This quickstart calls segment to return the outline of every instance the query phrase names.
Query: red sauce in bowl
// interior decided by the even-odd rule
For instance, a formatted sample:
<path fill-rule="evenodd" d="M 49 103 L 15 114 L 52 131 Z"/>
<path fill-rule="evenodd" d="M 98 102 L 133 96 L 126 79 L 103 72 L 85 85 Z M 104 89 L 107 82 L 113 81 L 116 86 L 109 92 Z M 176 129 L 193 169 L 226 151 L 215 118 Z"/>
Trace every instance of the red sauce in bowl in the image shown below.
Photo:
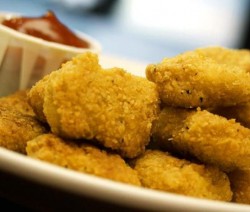
<path fill-rule="evenodd" d="M 19 32 L 26 34 L 43 39 L 49 41 L 80 48 L 87 48 L 90 46 L 88 42 L 80 38 L 70 30 L 70 29 L 60 22 L 53 12 L 49 11 L 46 14 L 40 17 L 18 17 L 9 19 L 5 19 L 2 23 L 2 24 Z"/>

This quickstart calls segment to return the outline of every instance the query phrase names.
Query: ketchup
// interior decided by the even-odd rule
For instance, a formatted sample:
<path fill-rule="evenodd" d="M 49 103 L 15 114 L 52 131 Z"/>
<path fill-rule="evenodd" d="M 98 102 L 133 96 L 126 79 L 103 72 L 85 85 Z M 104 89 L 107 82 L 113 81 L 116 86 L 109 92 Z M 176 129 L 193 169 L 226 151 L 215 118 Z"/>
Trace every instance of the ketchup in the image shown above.
<path fill-rule="evenodd" d="M 37 18 L 29 17 L 20 17 L 9 19 L 4 20 L 1 24 L 20 32 L 26 34 L 43 39 L 49 41 L 58 43 L 71 46 L 82 48 L 87 48 L 89 47 L 89 43 L 85 40 L 81 39 L 76 35 L 68 28 L 58 20 L 58 19 L 53 12 L 49 11 L 45 14 L 45 15 Z"/>

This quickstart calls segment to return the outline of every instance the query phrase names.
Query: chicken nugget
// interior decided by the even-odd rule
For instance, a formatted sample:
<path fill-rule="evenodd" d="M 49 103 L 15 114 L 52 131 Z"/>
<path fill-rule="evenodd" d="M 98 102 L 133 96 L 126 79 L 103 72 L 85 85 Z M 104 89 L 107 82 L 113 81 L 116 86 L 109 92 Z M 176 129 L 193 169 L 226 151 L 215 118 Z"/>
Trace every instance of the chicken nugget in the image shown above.
<path fill-rule="evenodd" d="M 211 112 L 219 115 L 222 116 L 226 117 L 228 119 L 234 119 L 238 122 L 244 126 L 248 128 L 250 128 L 250 103 L 246 103 L 248 104 L 243 105 L 228 107 L 211 108 L 210 110 Z"/>
<path fill-rule="evenodd" d="M 187 52 L 173 58 L 165 59 L 160 64 L 152 64 L 147 66 L 146 71 L 147 78 L 151 81 L 155 82 L 157 85 L 161 100 L 167 105 L 189 108 L 196 107 L 201 107 L 205 108 L 221 106 L 221 107 L 228 106 L 232 106 L 247 103 L 250 99 L 250 74 L 240 67 L 227 64 L 222 64 L 214 60 L 196 52 Z"/>
<path fill-rule="evenodd" d="M 10 95 L 0 98 L 0 105 L 9 108 L 7 107 L 14 109 L 19 112 L 23 114 L 34 116 L 35 115 L 31 106 L 29 105 L 28 100 L 27 94 L 28 90 L 24 90 L 22 91 L 18 91 Z"/>
<path fill-rule="evenodd" d="M 46 118 L 43 111 L 43 106 L 45 95 L 45 90 L 49 81 L 49 80 L 53 80 L 56 76 L 57 74 L 66 71 L 75 71 L 76 69 L 83 72 L 89 70 L 97 70 L 100 68 L 97 57 L 94 57 L 90 54 L 86 54 L 85 57 L 81 57 L 81 61 L 79 60 L 73 59 L 70 63 L 66 63 L 62 64 L 62 68 L 58 70 L 56 70 L 47 75 L 33 86 L 28 94 L 28 98 L 29 102 L 37 116 L 38 119 L 43 122 L 46 122 Z"/>
<path fill-rule="evenodd" d="M 141 181 L 142 185 L 149 188 L 161 190 L 195 197 L 226 201 L 230 201 L 232 197 L 232 193 L 230 188 L 230 184 L 227 175 L 215 167 L 196 164 L 183 159 L 179 159 L 172 156 L 166 152 L 162 152 L 158 150 L 148 150 L 141 156 L 135 160 L 134 164 L 134 168 L 137 172 Z"/>
<path fill-rule="evenodd" d="M 199 48 L 194 51 L 200 54 L 213 59 L 217 62 L 223 64 L 227 64 L 235 66 L 238 66 L 244 69 L 248 72 L 250 72 L 250 50 L 246 49 L 232 49 L 215 46 L 216 47 L 211 47 Z"/>
<path fill-rule="evenodd" d="M 248 170 L 237 170 L 231 173 L 229 173 L 229 178 L 231 183 L 231 187 L 233 192 L 233 201 L 239 203 L 241 203 L 250 204 L 250 169 Z"/>
<path fill-rule="evenodd" d="M 186 110 L 173 108 L 164 108 L 160 115 L 158 120 L 154 123 L 153 130 L 153 139 L 161 143 L 167 148 L 170 147 L 176 151 L 185 155 L 190 155 L 195 157 L 206 164 L 218 165 L 223 171 L 230 171 L 239 168 L 250 168 L 250 129 L 244 127 L 232 119 L 228 120 L 225 118 L 211 113 L 205 110 L 189 111 Z M 184 119 L 180 119 L 179 114 L 181 114 Z"/>
<path fill-rule="evenodd" d="M 46 83 L 43 105 L 43 112 L 53 133 L 66 138 L 78 139 L 83 138 L 91 140 L 93 139 L 104 146 L 117 151 L 125 157 L 131 158 L 135 157 L 143 152 L 150 139 L 152 122 L 158 114 L 159 106 L 159 99 L 157 90 L 155 84 L 143 78 L 132 75 L 119 68 L 115 68 L 106 70 L 100 69 L 98 64 L 97 55 L 91 53 L 87 53 L 76 57 L 61 68 L 58 73 Z M 92 61 L 93 65 L 87 66 L 85 65 L 87 59 Z"/>
<path fill-rule="evenodd" d="M 101 150 L 94 146 L 86 143 L 78 144 L 68 140 L 64 140 L 52 134 L 44 134 L 28 142 L 27 148 L 26 148 L 28 156 L 34 158 L 52 163 L 66 168 L 106 178 L 113 180 L 131 184 L 139 186 L 140 182 L 137 173 L 132 168 L 128 166 L 125 162 L 118 154 L 110 153 L 104 150 Z"/>
<path fill-rule="evenodd" d="M 46 75 L 46 76 L 35 84 L 28 93 L 28 101 L 31 106 L 32 106 L 33 110 L 37 117 L 41 122 L 46 122 L 46 118 L 43 112 L 44 94 L 47 82 L 48 82 L 49 78 L 50 75 Z M 53 71 L 53 75 L 55 74 Z"/>
<path fill-rule="evenodd" d="M 1 105 L 0 108 L 0 146 L 17 152 L 25 154 L 26 153 L 25 149 L 28 141 L 36 137 L 37 136 L 47 132 L 46 128 L 38 121 L 36 119 L 34 116 L 21 113 L 21 112 L 14 109 L 13 108 L 5 107 Z"/>

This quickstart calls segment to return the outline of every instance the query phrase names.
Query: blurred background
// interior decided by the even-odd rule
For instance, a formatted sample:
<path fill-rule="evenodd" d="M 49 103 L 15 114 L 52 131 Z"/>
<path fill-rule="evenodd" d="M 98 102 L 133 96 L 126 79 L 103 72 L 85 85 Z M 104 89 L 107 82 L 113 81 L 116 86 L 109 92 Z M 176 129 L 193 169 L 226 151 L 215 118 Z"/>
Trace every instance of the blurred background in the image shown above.
<path fill-rule="evenodd" d="M 185 51 L 200 47 L 212 45 L 218 45 L 233 48 L 249 48 L 250 8 L 250 0 L 194 0 L 190 1 L 182 0 L 34 0 L 0 0 L 1 10 L 6 11 L 18 12 L 27 16 L 41 16 L 48 10 L 53 10 L 59 19 L 70 28 L 82 31 L 94 37 L 100 41 L 103 46 L 103 54 L 112 55 L 131 60 L 144 62 L 147 63 L 160 61 L 164 57 L 170 57 Z"/>

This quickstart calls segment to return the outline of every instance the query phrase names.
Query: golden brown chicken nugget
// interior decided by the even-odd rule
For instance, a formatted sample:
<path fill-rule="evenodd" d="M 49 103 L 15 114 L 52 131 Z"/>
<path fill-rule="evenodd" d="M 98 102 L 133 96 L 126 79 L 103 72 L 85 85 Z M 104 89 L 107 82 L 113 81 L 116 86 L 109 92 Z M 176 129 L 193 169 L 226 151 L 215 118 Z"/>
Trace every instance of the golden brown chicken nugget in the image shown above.
<path fill-rule="evenodd" d="M 66 168 L 82 172 L 87 173 L 106 178 L 113 180 L 136 185 L 140 186 L 140 182 L 136 172 L 132 168 L 128 166 L 122 158 L 117 154 L 110 153 L 104 150 L 101 150 L 94 146 L 86 143 L 78 144 L 68 140 L 64 140 L 52 134 L 44 134 L 28 142 L 27 149 L 26 147 L 28 156 L 52 163 Z"/>
<path fill-rule="evenodd" d="M 219 63 L 214 60 L 196 52 L 187 52 L 174 57 L 175 58 L 164 59 L 161 63 L 157 64 L 148 65 L 146 71 L 147 78 L 157 84 L 158 89 L 161 99 L 165 104 L 173 106 L 189 108 L 196 107 L 202 107 L 204 108 L 222 106 L 220 107 L 231 106 L 247 103 L 250 99 L 250 73 L 246 72 L 246 70 L 237 66 Z"/>
<path fill-rule="evenodd" d="M 237 170 L 229 174 L 229 178 L 231 183 L 231 187 L 233 192 L 233 201 L 239 203 L 241 203 L 250 204 L 250 169 L 248 170 Z"/>
<path fill-rule="evenodd" d="M 217 200 L 230 201 L 232 197 L 232 193 L 230 188 L 230 184 L 227 175 L 215 167 L 211 166 L 200 165 L 190 162 L 186 160 L 176 158 L 172 156 L 166 152 L 162 152 L 158 150 L 148 150 L 134 162 L 135 166 L 134 168 L 138 173 L 140 179 L 143 186 L 150 188 L 196 197 Z"/>
<path fill-rule="evenodd" d="M 25 149 L 28 141 L 42 134 L 47 132 L 46 128 L 43 126 L 41 124 L 34 116 L 24 114 L 19 112 L 14 109 L 8 107 L 0 106 L 0 146 L 17 152 L 25 154 L 26 153 Z"/>
<path fill-rule="evenodd" d="M 46 76 L 35 84 L 36 85 L 32 87 L 28 94 L 28 99 L 29 103 L 32 107 L 34 112 L 39 120 L 43 122 L 46 122 L 46 118 L 43 112 L 44 94 L 46 86 L 47 83 L 49 79 L 49 75 L 46 75 Z"/>
<path fill-rule="evenodd" d="M 248 104 L 243 105 L 228 107 L 211 108 L 210 110 L 211 112 L 225 117 L 228 119 L 234 119 L 238 122 L 244 126 L 248 128 L 250 128 L 250 103 L 246 103 Z"/>
<path fill-rule="evenodd" d="M 97 55 L 89 53 L 78 56 L 64 65 L 55 76 L 48 81 L 45 91 L 43 107 L 43 112 L 51 128 L 52 132 L 63 137 L 77 139 L 81 138 L 94 139 L 106 147 L 116 150 L 124 156 L 131 158 L 141 154 L 144 150 L 150 139 L 152 122 L 158 114 L 159 106 L 159 99 L 155 84 L 143 78 L 131 75 L 122 69 L 116 68 L 106 70 L 100 69 L 98 64 Z M 90 60 L 90 65 L 86 65 L 86 60 Z"/>
<path fill-rule="evenodd" d="M 37 116 L 40 121 L 45 122 L 46 122 L 46 118 L 43 111 L 43 106 L 45 95 L 45 90 L 49 81 L 49 80 L 53 80 L 59 72 L 70 71 L 75 71 L 76 69 L 83 72 L 83 71 L 92 70 L 98 70 L 100 67 L 98 63 L 98 59 L 97 57 L 93 57 L 92 54 L 86 54 L 85 57 L 82 57 L 81 60 L 82 61 L 73 59 L 70 63 L 66 63 L 62 64 L 62 68 L 58 70 L 56 70 L 47 75 L 33 86 L 28 94 L 28 98 L 29 102 Z M 73 83 L 75 82 L 70 82 Z"/>
<path fill-rule="evenodd" d="M 158 142 L 160 142 L 167 148 L 173 149 L 180 153 L 194 156 L 204 163 L 218 166 L 225 171 L 230 171 L 239 168 L 250 168 L 250 129 L 246 128 L 233 120 L 228 120 L 225 118 L 211 113 L 205 110 L 201 111 L 190 111 L 182 109 L 172 108 L 164 108 L 160 115 L 158 120 L 154 123 L 153 130 L 153 138 Z M 180 117 L 180 113 L 183 118 L 182 120 Z"/>
<path fill-rule="evenodd" d="M 0 98 L 0 105 L 9 108 L 7 107 L 14 109 L 19 112 L 23 114 L 25 114 L 33 116 L 35 115 L 32 108 L 29 104 L 28 102 L 28 98 L 27 96 L 28 90 L 21 90 L 23 91 L 18 91 L 10 95 Z"/>
<path fill-rule="evenodd" d="M 223 64 L 227 64 L 231 65 L 238 66 L 244 69 L 248 72 L 250 72 L 250 50 L 246 49 L 232 49 L 216 46 L 212 47 L 210 47 L 200 48 L 196 49 L 195 52 L 210 58 L 214 60 L 219 63 Z"/>

